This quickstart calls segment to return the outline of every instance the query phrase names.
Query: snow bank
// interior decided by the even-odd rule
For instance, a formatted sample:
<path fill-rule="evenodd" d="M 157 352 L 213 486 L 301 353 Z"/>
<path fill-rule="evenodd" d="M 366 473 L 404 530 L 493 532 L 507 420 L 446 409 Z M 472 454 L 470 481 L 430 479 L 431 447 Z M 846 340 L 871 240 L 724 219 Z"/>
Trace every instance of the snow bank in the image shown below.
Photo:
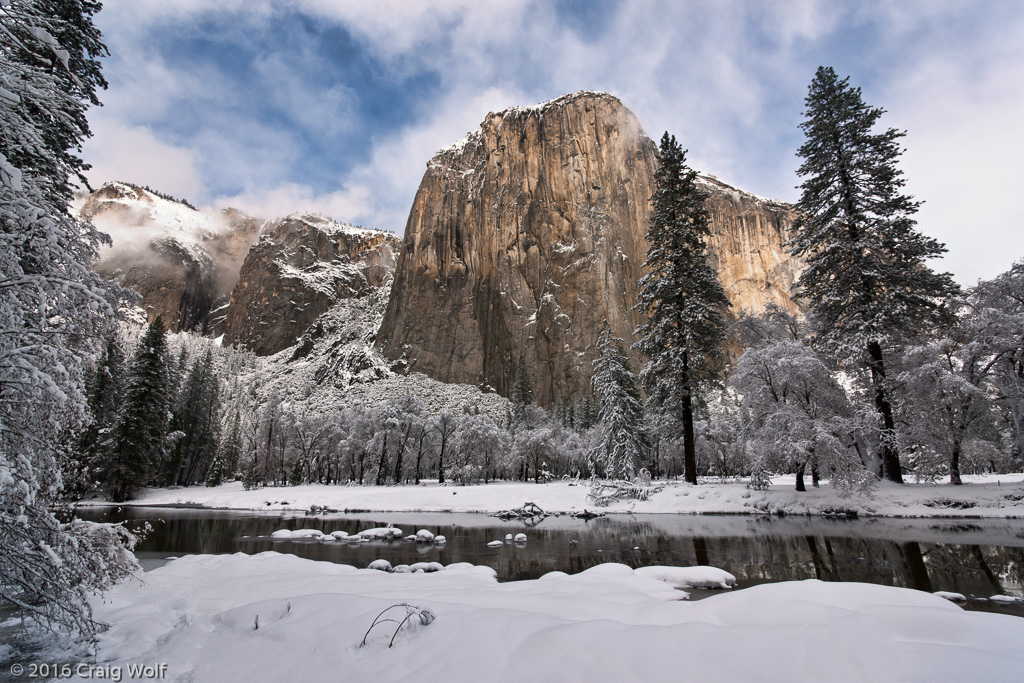
<path fill-rule="evenodd" d="M 921 517 L 959 517 L 1024 518 L 1024 474 L 966 478 L 965 486 L 880 483 L 872 496 L 841 497 L 827 484 L 800 493 L 793 490 L 792 477 L 779 477 L 768 491 L 747 490 L 744 482 L 704 483 L 696 486 L 674 481 L 646 501 L 615 501 L 604 510 L 613 513 L 728 513 L 732 514 Z M 216 487 L 196 486 L 184 488 L 146 490 L 131 504 L 144 505 L 188 504 L 214 508 L 269 511 L 308 510 L 313 507 L 374 512 L 492 512 L 519 507 L 526 501 L 533 501 L 545 511 L 574 514 L 588 508 L 588 488 L 561 481 L 540 484 L 518 482 L 468 486 L 420 486 L 362 487 L 311 485 L 245 491 L 238 481 Z M 86 501 L 81 504 L 111 504 L 107 501 Z"/>
<path fill-rule="evenodd" d="M 537 580 L 499 584 L 490 569 L 456 564 L 438 572 L 393 574 L 267 552 L 257 555 L 187 556 L 146 574 L 146 581 L 121 584 L 93 603 L 96 617 L 112 624 L 100 637 L 99 664 L 124 667 L 135 662 L 167 662 L 169 680 L 211 681 L 296 680 L 409 681 L 550 680 L 583 681 L 651 680 L 758 681 L 886 680 L 915 681 L 1017 681 L 1024 662 L 1024 619 L 966 611 L 937 596 L 912 590 L 865 584 L 809 581 L 768 584 L 687 603 L 667 583 L 641 575 L 622 565 L 602 565 L 573 576 L 555 572 Z M 374 629 L 363 648 L 358 645 L 378 613 L 401 602 L 432 612 L 435 621 L 402 626 L 389 650 L 394 624 Z"/>

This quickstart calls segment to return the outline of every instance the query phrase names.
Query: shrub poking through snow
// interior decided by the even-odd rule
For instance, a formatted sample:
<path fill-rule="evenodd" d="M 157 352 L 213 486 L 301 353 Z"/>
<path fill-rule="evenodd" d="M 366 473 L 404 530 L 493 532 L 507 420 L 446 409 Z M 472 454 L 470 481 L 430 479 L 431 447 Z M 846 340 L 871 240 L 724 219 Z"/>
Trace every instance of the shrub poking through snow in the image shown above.
<path fill-rule="evenodd" d="M 387 623 L 397 624 L 387 647 L 392 648 L 396 636 L 403 626 L 415 617 L 420 624 L 425 626 L 431 624 L 435 617 L 429 610 L 405 603 L 389 606 L 376 617 L 364 636 L 359 647 L 367 646 L 367 639 L 370 633 L 376 626 Z M 406 615 L 400 619 L 384 616 L 395 609 L 404 611 Z M 392 614 L 400 614 L 400 611 Z"/>

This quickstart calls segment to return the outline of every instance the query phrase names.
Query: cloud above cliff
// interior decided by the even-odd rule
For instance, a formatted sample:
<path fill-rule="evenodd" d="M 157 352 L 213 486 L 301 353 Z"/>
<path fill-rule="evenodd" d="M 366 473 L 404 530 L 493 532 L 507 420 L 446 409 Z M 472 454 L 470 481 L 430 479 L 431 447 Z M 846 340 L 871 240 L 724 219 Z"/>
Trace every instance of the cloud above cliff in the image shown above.
<path fill-rule="evenodd" d="M 98 20 L 111 52 L 104 71 L 111 84 L 102 107 L 89 114 L 96 134 L 84 154 L 95 166 L 92 182 L 116 178 L 147 184 L 206 205 L 237 204 L 251 211 L 281 215 L 296 210 L 321 210 L 345 221 L 401 231 L 425 164 L 434 151 L 473 131 L 489 110 L 539 102 L 579 89 L 611 91 L 632 109 L 652 138 L 669 129 L 689 148 L 691 164 L 753 193 L 795 201 L 798 130 L 807 85 L 818 65 L 829 64 L 863 89 L 866 102 L 888 109 L 884 124 L 908 130 L 904 163 L 911 191 L 926 202 L 920 216 L 921 229 L 946 242 L 951 252 L 941 264 L 966 282 L 996 274 L 1024 255 L 1024 233 L 1005 203 L 988 198 L 1011 192 L 1018 159 L 1024 156 L 1024 137 L 1016 123 L 1024 112 L 1024 7 L 1014 2 L 969 3 L 922 0 L 908 2 L 805 0 L 782 3 L 732 1 L 448 0 L 428 3 L 403 0 L 340 3 L 327 0 L 161 0 L 107 0 Z"/>

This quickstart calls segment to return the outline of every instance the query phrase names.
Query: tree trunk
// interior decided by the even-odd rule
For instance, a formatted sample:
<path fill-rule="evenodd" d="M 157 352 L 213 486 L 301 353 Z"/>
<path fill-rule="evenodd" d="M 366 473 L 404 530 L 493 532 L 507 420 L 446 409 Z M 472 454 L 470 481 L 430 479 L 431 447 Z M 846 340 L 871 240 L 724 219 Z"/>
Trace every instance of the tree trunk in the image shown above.
<path fill-rule="evenodd" d="M 682 413 L 684 444 L 684 478 L 686 482 L 697 485 L 697 480 L 693 415 L 693 410 L 690 381 L 688 369 L 688 355 L 684 353 L 683 358 L 683 370 L 684 392 L 682 398 Z"/>
<path fill-rule="evenodd" d="M 796 471 L 796 491 L 801 492 L 805 492 L 806 490 L 804 482 L 804 475 L 806 464 L 802 462 L 799 466 Z"/>
<path fill-rule="evenodd" d="M 885 391 L 885 369 L 882 350 L 879 342 L 870 342 L 867 349 L 869 354 L 871 374 L 876 409 L 882 419 L 882 426 L 879 437 L 879 448 L 883 469 L 883 476 L 890 481 L 897 483 L 903 483 L 898 449 L 895 442 L 895 426 L 892 408 Z"/>
<path fill-rule="evenodd" d="M 959 438 L 954 438 L 951 451 L 950 472 L 950 483 L 954 485 L 962 485 L 960 467 L 961 443 Z"/>
<path fill-rule="evenodd" d="M 380 486 L 384 484 L 386 480 L 386 467 L 387 445 L 388 435 L 385 430 L 385 433 L 379 458 L 376 481 L 376 485 Z"/>

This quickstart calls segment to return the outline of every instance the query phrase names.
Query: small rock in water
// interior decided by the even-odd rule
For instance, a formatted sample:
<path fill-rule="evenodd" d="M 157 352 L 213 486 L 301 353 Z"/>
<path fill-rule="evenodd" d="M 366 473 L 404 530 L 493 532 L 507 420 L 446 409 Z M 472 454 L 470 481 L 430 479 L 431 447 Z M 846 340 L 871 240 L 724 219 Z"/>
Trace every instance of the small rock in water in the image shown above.
<path fill-rule="evenodd" d="M 487 542 L 487 546 L 493 548 L 500 547 L 505 544 L 500 540 L 495 540 L 488 543 Z"/>
<path fill-rule="evenodd" d="M 522 533 L 519 533 L 515 535 L 514 540 L 516 543 L 523 543 L 527 542 L 527 538 L 526 534 Z"/>
<path fill-rule="evenodd" d="M 445 544 L 446 542 L 446 537 L 442 535 L 436 535 L 433 540 L 434 544 Z"/>
<path fill-rule="evenodd" d="M 513 539 L 513 534 L 509 533 L 510 534 L 506 534 L 505 539 L 507 541 L 512 541 Z"/>

